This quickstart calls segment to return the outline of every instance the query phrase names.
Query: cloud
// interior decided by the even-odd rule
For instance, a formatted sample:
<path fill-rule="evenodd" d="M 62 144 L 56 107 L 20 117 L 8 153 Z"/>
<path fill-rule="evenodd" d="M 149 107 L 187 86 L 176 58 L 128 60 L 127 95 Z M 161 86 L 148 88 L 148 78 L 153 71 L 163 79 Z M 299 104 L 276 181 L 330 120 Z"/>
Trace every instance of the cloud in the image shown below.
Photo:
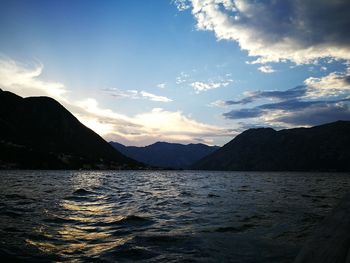
<path fill-rule="evenodd" d="M 341 99 L 343 100 L 327 101 L 310 101 L 290 100 L 277 103 L 265 104 L 251 108 L 246 108 L 234 110 L 223 114 L 224 118 L 236 120 L 240 119 L 259 118 L 259 121 L 271 125 L 275 125 L 288 127 L 292 127 L 296 125 L 310 126 L 338 120 L 350 120 L 350 112 L 349 103 L 350 99 Z"/>
<path fill-rule="evenodd" d="M 164 89 L 166 87 L 166 83 L 160 83 L 156 85 L 158 88 Z"/>
<path fill-rule="evenodd" d="M 148 112 L 140 113 L 130 117 L 116 113 L 109 109 L 103 109 L 99 107 L 96 100 L 89 98 L 78 103 L 78 105 L 88 112 L 88 114 L 76 114 L 79 119 L 86 125 L 94 130 L 99 129 L 106 139 L 116 141 L 129 145 L 147 145 L 159 141 L 167 141 L 183 143 L 200 142 L 204 141 L 208 144 L 212 144 L 214 138 L 221 137 L 231 137 L 233 132 L 216 126 L 199 122 L 193 119 L 189 116 L 184 115 L 181 111 L 167 111 L 161 108 L 155 108 Z M 198 138 L 202 138 L 199 142 Z"/>
<path fill-rule="evenodd" d="M 272 73 L 276 71 L 270 66 L 266 65 L 262 66 L 261 66 L 257 69 L 261 72 L 266 73 Z"/>
<path fill-rule="evenodd" d="M 237 42 L 242 49 L 247 51 L 249 56 L 257 57 L 256 63 L 279 62 L 288 60 L 299 64 L 310 63 L 320 58 L 329 58 L 350 60 L 350 36 L 348 32 L 350 25 L 349 15 L 350 11 L 350 2 L 346 0 L 331 1 L 327 0 L 285 0 L 281 1 L 271 0 L 262 1 L 248 0 L 192 0 L 185 3 L 186 9 L 180 6 L 179 10 L 186 10 L 190 5 L 192 13 L 197 22 L 197 29 L 214 32 L 218 40 L 225 39 Z"/>
<path fill-rule="evenodd" d="M 191 7 L 190 3 L 186 0 L 173 0 L 172 3 L 176 6 L 179 11 L 183 11 L 189 9 Z"/>
<path fill-rule="evenodd" d="M 226 136 L 228 135 L 228 131 L 213 125 L 204 124 L 194 120 L 189 116 L 184 115 L 181 111 L 167 111 L 160 108 L 155 108 L 150 112 L 138 114 L 135 116 L 135 120 L 140 123 L 145 127 L 147 127 L 148 132 L 148 136 L 152 136 L 161 139 L 171 138 L 172 141 L 179 141 L 190 142 L 192 138 L 196 138 L 200 137 L 202 138 Z M 211 142 L 210 140 L 206 139 L 207 143 Z"/>
<path fill-rule="evenodd" d="M 210 144 L 215 139 L 220 137 L 227 139 L 233 135 L 233 131 L 196 121 L 190 116 L 186 115 L 180 111 L 168 111 L 158 108 L 156 108 L 148 112 L 141 113 L 130 116 L 119 113 L 111 109 L 101 107 L 95 98 L 82 98 L 79 100 L 72 100 L 69 96 L 68 89 L 61 83 L 42 80 L 41 75 L 44 68 L 42 65 L 36 66 L 25 65 L 9 59 L 0 59 L 0 88 L 6 90 L 16 93 L 21 96 L 49 96 L 55 98 L 77 117 L 81 122 L 108 140 L 118 141 L 125 144 L 132 145 L 146 145 L 161 140 L 165 141 L 186 143 L 203 141 Z M 168 101 L 166 97 L 159 96 L 143 91 L 129 91 L 125 93 L 115 93 L 116 96 L 126 97 L 131 96 L 137 96 L 137 98 L 144 98 L 157 101 Z"/>
<path fill-rule="evenodd" d="M 310 77 L 305 80 L 303 85 L 282 91 L 252 91 L 243 93 L 246 96 L 239 100 L 215 101 L 212 105 L 226 107 L 235 105 L 239 106 L 253 103 L 258 106 L 242 108 L 236 108 L 222 115 L 227 119 L 235 120 L 244 119 L 249 119 L 254 122 L 277 127 L 292 127 L 297 125 L 310 126 L 338 120 L 350 120 L 350 111 L 349 107 L 350 101 L 350 83 L 349 68 L 344 72 L 333 72 L 322 77 Z M 265 103 L 267 99 L 273 101 L 269 103 Z M 257 105 L 259 99 L 263 104 Z"/>
<path fill-rule="evenodd" d="M 241 109 L 233 110 L 229 112 L 223 114 L 224 117 L 228 119 L 234 119 L 234 120 L 238 119 L 253 118 L 260 117 L 263 113 L 263 111 L 261 109 L 257 108 L 245 108 Z"/>
<path fill-rule="evenodd" d="M 308 107 L 298 111 L 285 112 L 279 116 L 276 116 L 273 121 L 278 123 L 282 123 L 294 126 L 297 125 L 308 126 L 312 126 L 332 122 L 338 120 L 350 120 L 350 112 L 349 103 L 340 101 L 338 102 L 330 102 L 332 103 L 325 102 L 311 105 Z"/>
<path fill-rule="evenodd" d="M 11 59 L 0 58 L 0 87 L 5 89 L 9 89 L 14 92 L 21 94 L 24 96 L 32 96 L 45 95 L 53 97 L 59 99 L 64 100 L 64 96 L 68 91 L 62 83 L 56 82 L 43 81 L 39 78 L 44 68 L 42 64 L 26 65 L 15 61 Z"/>
<path fill-rule="evenodd" d="M 141 97 L 148 99 L 152 101 L 165 102 L 171 102 L 172 100 L 168 98 L 163 96 L 159 96 L 145 91 L 141 91 L 140 93 Z"/>
<path fill-rule="evenodd" d="M 282 91 L 277 90 L 267 91 L 249 91 L 244 93 L 245 96 L 239 100 L 221 100 L 215 101 L 210 104 L 211 106 L 224 107 L 235 105 L 243 105 L 255 102 L 260 99 L 270 99 L 278 101 L 290 100 L 295 99 L 314 99 L 336 97 L 341 97 L 345 98 L 350 95 L 350 79 L 349 68 L 346 72 L 332 72 L 325 76 L 321 77 L 310 77 L 305 80 L 303 85 L 298 86 L 293 88 Z"/>
<path fill-rule="evenodd" d="M 283 91 L 279 91 L 275 90 L 271 91 L 249 91 L 244 93 L 245 97 L 239 100 L 229 100 L 225 101 L 221 100 L 216 101 L 211 104 L 212 106 L 225 107 L 233 105 L 243 105 L 247 104 L 252 103 L 260 99 L 272 99 L 280 101 L 281 100 L 286 100 L 300 98 L 304 97 L 307 92 L 307 87 L 303 85 L 302 86 L 298 86 L 294 88 Z"/>
<path fill-rule="evenodd" d="M 157 95 L 144 91 L 132 90 L 128 90 L 124 91 L 117 89 L 104 89 L 104 91 L 109 92 L 111 96 L 118 98 L 138 99 L 146 99 L 151 101 L 162 102 L 169 102 L 173 101 L 173 100 L 166 97 Z"/>
<path fill-rule="evenodd" d="M 176 77 L 176 84 L 178 84 L 179 85 L 187 82 L 190 76 L 186 73 L 185 72 L 181 72 L 179 75 L 179 76 Z"/>
<path fill-rule="evenodd" d="M 197 82 L 192 82 L 190 85 L 196 92 L 197 93 L 210 90 L 228 86 L 230 84 L 228 81 L 220 82 L 207 82 L 195 81 Z"/>
<path fill-rule="evenodd" d="M 308 89 L 306 96 L 314 98 L 321 97 L 333 96 L 337 96 L 345 94 L 350 93 L 350 76 L 349 72 L 340 73 L 338 72 L 333 72 L 326 76 L 318 78 L 312 77 L 307 78 L 304 82 Z"/>
<path fill-rule="evenodd" d="M 176 84 L 181 85 L 189 86 L 193 88 L 194 89 L 196 93 L 198 93 L 227 86 L 235 80 L 231 79 L 232 74 L 226 74 L 222 76 L 219 75 L 208 79 L 207 81 L 196 81 L 195 78 L 184 72 L 180 72 L 180 73 L 176 78 Z M 196 72 L 196 70 L 192 70 L 192 72 Z"/>
<path fill-rule="evenodd" d="M 225 108 L 230 105 L 227 104 L 227 101 L 221 100 L 217 100 L 215 101 L 210 103 L 208 106 L 213 107 Z"/>

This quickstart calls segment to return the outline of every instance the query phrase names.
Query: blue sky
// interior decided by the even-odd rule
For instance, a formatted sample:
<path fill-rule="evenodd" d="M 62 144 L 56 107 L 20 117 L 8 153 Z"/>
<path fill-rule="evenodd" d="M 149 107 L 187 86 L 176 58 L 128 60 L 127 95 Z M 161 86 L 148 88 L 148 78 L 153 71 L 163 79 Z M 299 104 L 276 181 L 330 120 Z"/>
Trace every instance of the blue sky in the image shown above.
<path fill-rule="evenodd" d="M 72 112 L 78 119 L 108 140 L 113 140 L 129 145 L 146 145 L 159 140 L 186 143 L 201 142 L 222 145 L 238 133 L 250 127 L 269 126 L 279 129 L 300 126 L 310 126 L 340 119 L 350 119 L 349 101 L 350 95 L 350 38 L 347 33 L 350 23 L 348 16 L 350 5 L 348 1 L 284 0 L 257 1 L 227 0 L 158 0 L 138 1 L 134 0 L 102 1 L 12 1 L 2 1 L 0 12 L 0 88 L 14 92 L 22 96 L 51 96 L 58 100 Z"/>

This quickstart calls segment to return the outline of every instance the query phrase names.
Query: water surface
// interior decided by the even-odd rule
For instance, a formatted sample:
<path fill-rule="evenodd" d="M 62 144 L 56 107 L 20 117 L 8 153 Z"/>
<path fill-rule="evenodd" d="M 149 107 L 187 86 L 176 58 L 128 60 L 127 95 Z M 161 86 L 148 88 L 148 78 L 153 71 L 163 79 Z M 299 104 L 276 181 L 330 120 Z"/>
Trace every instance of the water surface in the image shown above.
<path fill-rule="evenodd" d="M 301 247 L 314 228 L 348 190 L 350 185 L 350 174 L 318 173 L 220 172 L 152 171 L 124 171 L 120 172 L 92 171 L 0 171 L 0 258 L 10 260 L 41 262 L 53 261 L 100 262 L 164 262 L 292 262 Z"/>

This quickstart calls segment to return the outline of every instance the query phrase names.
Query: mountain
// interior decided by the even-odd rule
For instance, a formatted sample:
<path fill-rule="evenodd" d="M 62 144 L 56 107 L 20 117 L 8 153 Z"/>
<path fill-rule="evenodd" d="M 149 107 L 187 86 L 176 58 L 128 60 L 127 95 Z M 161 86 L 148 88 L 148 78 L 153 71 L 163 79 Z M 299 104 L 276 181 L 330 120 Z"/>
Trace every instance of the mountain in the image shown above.
<path fill-rule="evenodd" d="M 109 142 L 113 147 L 125 155 L 138 161 L 147 164 L 151 166 L 158 167 L 176 169 L 184 169 L 189 167 L 195 162 L 199 160 L 205 156 L 212 153 L 218 149 L 218 146 L 210 146 L 202 144 L 190 144 L 186 145 L 174 143 L 160 142 L 155 143 L 151 145 L 143 147 L 129 146 L 125 146 L 119 143 L 113 142 Z"/>
<path fill-rule="evenodd" d="M 235 137 L 234 139 L 212 154 L 205 157 L 194 164 L 191 168 L 202 170 L 238 170 L 245 171 L 249 170 L 264 171 L 350 171 L 350 121 L 338 121 L 336 122 L 308 128 L 302 128 L 288 129 L 277 131 L 271 128 L 264 128 L 250 129 Z"/>
<path fill-rule="evenodd" d="M 53 99 L 48 97 L 33 97 L 23 98 L 12 93 L 0 90 L 0 168 L 37 169 L 78 169 L 82 168 L 95 169 L 112 169 L 135 168 L 141 165 L 139 163 L 123 155 L 113 148 L 102 138 L 94 132 L 82 124 L 67 110 L 63 106 Z"/>

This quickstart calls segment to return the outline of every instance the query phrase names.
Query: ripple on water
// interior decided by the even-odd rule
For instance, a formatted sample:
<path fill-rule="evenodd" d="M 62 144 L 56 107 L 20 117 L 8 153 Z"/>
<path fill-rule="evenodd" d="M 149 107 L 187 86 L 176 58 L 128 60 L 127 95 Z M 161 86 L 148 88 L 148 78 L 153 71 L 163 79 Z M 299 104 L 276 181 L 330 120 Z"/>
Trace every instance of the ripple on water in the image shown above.
<path fill-rule="evenodd" d="M 26 196 L 18 194 L 7 194 L 6 193 L 5 198 L 12 199 L 28 199 Z"/>
<path fill-rule="evenodd" d="M 112 249 L 107 252 L 102 254 L 100 258 L 103 259 L 110 261 L 129 261 L 127 262 L 138 260 L 144 261 L 155 257 L 159 255 L 159 254 L 147 249 L 140 247 L 135 246 L 132 244 L 124 244 L 124 245 L 117 247 L 114 249 Z"/>
<path fill-rule="evenodd" d="M 73 195 L 83 196 L 90 195 L 96 195 L 96 192 L 85 190 L 87 189 L 81 189 L 83 188 L 79 189 L 78 189 L 73 192 Z"/>
<path fill-rule="evenodd" d="M 43 219 L 43 222 L 54 224 L 68 224 L 66 223 L 72 224 L 77 223 L 80 221 L 68 218 L 65 218 L 57 216 L 51 216 L 53 217 Z"/>
<path fill-rule="evenodd" d="M 236 227 L 220 227 L 215 229 L 215 232 L 228 232 L 237 233 L 244 232 L 257 226 L 258 225 L 246 223 Z"/>
<path fill-rule="evenodd" d="M 125 217 L 122 216 L 115 220 L 110 220 L 106 222 L 98 222 L 93 225 L 96 226 L 114 226 L 133 227 L 131 228 L 140 227 L 149 226 L 155 223 L 155 221 L 146 217 L 139 216 L 135 215 L 129 215 Z"/>
<path fill-rule="evenodd" d="M 20 171 L 0 174 L 0 259 L 13 262 L 87 261 L 130 262 L 179 262 L 245 262 L 270 263 L 291 262 L 303 242 L 314 227 L 338 201 L 347 190 L 350 182 L 349 176 L 336 175 L 280 173 L 237 173 L 203 172 L 198 173 L 174 171 L 160 172 L 119 172 L 63 171 L 37 172 Z"/>
<path fill-rule="evenodd" d="M 210 192 L 207 196 L 209 197 L 207 198 L 216 198 L 221 197 L 219 195 L 211 193 Z"/>
<path fill-rule="evenodd" d="M 3 215 L 11 218 L 15 218 L 14 219 L 22 217 L 23 215 L 20 213 L 9 210 L 5 210 L 5 211 L 0 212 L 0 215 Z"/>

